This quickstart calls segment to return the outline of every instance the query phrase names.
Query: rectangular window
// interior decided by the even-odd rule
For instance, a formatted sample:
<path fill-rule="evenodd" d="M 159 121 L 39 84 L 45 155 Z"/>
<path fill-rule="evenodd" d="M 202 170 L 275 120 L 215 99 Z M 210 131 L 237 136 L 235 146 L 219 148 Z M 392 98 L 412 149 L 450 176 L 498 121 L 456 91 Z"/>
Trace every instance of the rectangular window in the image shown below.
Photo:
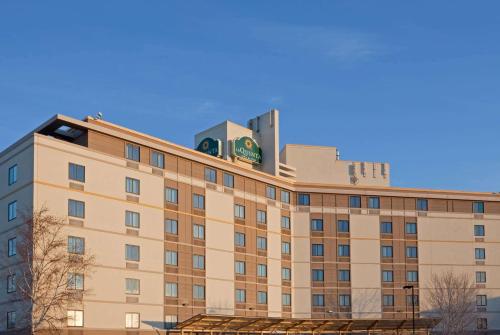
<path fill-rule="evenodd" d="M 193 255 L 193 269 L 205 269 L 205 257 L 202 255 Z"/>
<path fill-rule="evenodd" d="M 321 219 L 312 219 L 311 222 L 311 231 L 323 231 L 323 220 Z"/>
<path fill-rule="evenodd" d="M 291 251 L 290 243 L 288 242 L 282 242 L 282 246 L 281 251 L 282 249 L 282 254 L 289 255 L 290 255 Z"/>
<path fill-rule="evenodd" d="M 350 306 L 351 304 L 351 302 L 350 295 L 342 294 L 340 295 L 339 296 L 339 306 L 346 307 Z"/>
<path fill-rule="evenodd" d="M 17 215 L 17 201 L 14 201 L 8 204 L 8 221 L 12 221 L 12 220 L 16 219 Z"/>
<path fill-rule="evenodd" d="M 127 227 L 138 228 L 140 227 L 140 214 L 137 212 L 130 211 L 126 211 L 125 214 L 125 224 Z"/>
<path fill-rule="evenodd" d="M 379 197 L 369 197 L 368 200 L 368 208 L 373 209 L 379 209 L 380 207 L 380 201 Z"/>
<path fill-rule="evenodd" d="M 262 250 L 267 250 L 267 238 L 259 236 L 258 235 L 256 240 L 257 242 L 257 249 Z"/>
<path fill-rule="evenodd" d="M 126 192 L 129 193 L 139 195 L 140 193 L 140 181 L 137 179 L 126 177 Z"/>
<path fill-rule="evenodd" d="M 282 305 L 285 306 L 291 306 L 291 294 L 284 293 L 283 295 L 282 293 Z"/>
<path fill-rule="evenodd" d="M 178 264 L 178 253 L 175 251 L 166 251 L 165 256 L 165 261 L 166 265 L 177 266 Z"/>
<path fill-rule="evenodd" d="M 178 221 L 176 220 L 170 219 L 166 219 L 165 222 L 165 232 L 171 234 L 177 235 L 178 233 Z"/>
<path fill-rule="evenodd" d="M 8 240 L 8 257 L 11 257 L 16 255 L 17 253 L 17 245 L 16 241 L 17 241 L 15 237 Z"/>
<path fill-rule="evenodd" d="M 10 167 L 8 171 L 8 184 L 9 186 L 12 185 L 17 182 L 18 176 L 18 166 L 17 164 L 15 165 Z"/>
<path fill-rule="evenodd" d="M 125 316 L 125 328 L 131 329 L 135 329 L 139 328 L 140 322 L 140 314 L 138 313 L 126 313 Z"/>
<path fill-rule="evenodd" d="M 275 187 L 271 186 L 266 186 L 266 196 L 267 198 L 275 200 L 276 198 L 276 191 Z"/>
<path fill-rule="evenodd" d="M 68 289 L 77 290 L 83 290 L 84 288 L 84 275 L 79 273 L 68 273 L 67 284 Z"/>
<path fill-rule="evenodd" d="M 312 305 L 315 306 L 323 306 L 325 305 L 325 301 L 324 296 L 323 294 L 313 294 L 312 297 Z"/>
<path fill-rule="evenodd" d="M 7 312 L 7 326 L 6 324 L 7 329 L 11 329 L 16 327 L 16 312 L 14 311 L 9 311 L 11 312 Z"/>
<path fill-rule="evenodd" d="M 200 194 L 193 194 L 193 208 L 201 209 L 205 209 L 205 196 L 204 196 Z"/>
<path fill-rule="evenodd" d="M 67 325 L 70 327 L 83 327 L 83 320 L 84 314 L 83 316 L 83 311 L 73 310 L 68 310 L 67 313 Z"/>
<path fill-rule="evenodd" d="M 282 268 L 282 280 L 287 280 L 287 281 L 291 280 L 291 269 L 289 268 L 284 268 L 286 267 Z"/>
<path fill-rule="evenodd" d="M 176 327 L 178 320 L 178 316 L 176 315 L 166 315 L 165 318 L 165 323 L 164 325 L 166 329 L 172 329 Z"/>
<path fill-rule="evenodd" d="M 394 296 L 392 295 L 383 295 L 383 305 L 386 306 L 394 306 Z"/>
<path fill-rule="evenodd" d="M 310 195 L 308 194 L 299 193 L 298 196 L 298 205 L 305 206 L 309 206 L 310 204 Z"/>
<path fill-rule="evenodd" d="M 417 247 L 415 246 L 410 246 L 406 248 L 406 257 L 409 258 L 417 258 L 418 254 Z"/>
<path fill-rule="evenodd" d="M 260 304 L 267 304 L 267 292 L 262 291 L 258 291 L 257 294 L 257 303 Z"/>
<path fill-rule="evenodd" d="M 338 256 L 341 257 L 349 257 L 350 255 L 350 246 L 348 245 L 338 245 Z"/>
<path fill-rule="evenodd" d="M 260 277 L 267 277 L 267 266 L 264 264 L 258 264 L 257 267 L 257 276 Z"/>
<path fill-rule="evenodd" d="M 68 253 L 77 254 L 84 254 L 85 250 L 85 242 L 84 238 L 69 236 L 68 239 Z"/>
<path fill-rule="evenodd" d="M 392 222 L 382 222 L 380 228 L 381 226 L 381 233 L 384 234 L 392 234 Z"/>
<path fill-rule="evenodd" d="M 126 145 L 126 159 L 132 160 L 137 162 L 140 161 L 140 147 L 137 145 L 135 145 L 128 143 Z"/>
<path fill-rule="evenodd" d="M 245 206 L 235 204 L 234 207 L 234 215 L 236 218 L 243 219 L 245 218 Z"/>
<path fill-rule="evenodd" d="M 80 218 L 84 218 L 85 216 L 85 204 L 84 202 L 70 199 L 68 201 L 68 216 Z"/>
<path fill-rule="evenodd" d="M 156 151 L 151 151 L 151 155 L 150 164 L 155 167 L 162 169 L 165 167 L 165 159 L 164 154 Z"/>
<path fill-rule="evenodd" d="M 473 204 L 473 213 L 477 213 L 480 214 L 484 213 L 484 202 L 480 201 L 474 201 Z"/>
<path fill-rule="evenodd" d="M 69 179 L 72 180 L 80 182 L 85 182 L 85 166 L 80 165 L 72 163 L 69 163 Z"/>
<path fill-rule="evenodd" d="M 131 294 L 136 295 L 140 294 L 140 281 L 139 279 L 127 278 L 125 280 L 125 293 L 127 294 Z"/>
<path fill-rule="evenodd" d="M 393 247 L 391 246 L 383 246 L 382 245 L 381 250 L 382 257 L 393 257 Z"/>
<path fill-rule="evenodd" d="M 349 221 L 347 220 L 338 220 L 337 223 L 337 231 L 340 232 L 346 233 L 349 232 Z"/>
<path fill-rule="evenodd" d="M 203 225 L 193 224 L 193 237 L 196 239 L 204 240 L 205 238 L 205 228 Z"/>
<path fill-rule="evenodd" d="M 485 248 L 475 248 L 475 259 L 478 260 L 484 260 L 485 258 Z"/>
<path fill-rule="evenodd" d="M 205 298 L 205 286 L 199 285 L 193 285 L 193 299 L 202 300 L 206 299 Z"/>
<path fill-rule="evenodd" d="M 290 202 L 290 192 L 283 190 L 281 190 L 281 202 L 284 203 L 289 204 Z"/>
<path fill-rule="evenodd" d="M 126 260 L 131 261 L 139 261 L 140 259 L 140 247 L 136 245 L 129 245 L 127 243 L 125 247 L 126 251 L 125 256 Z"/>
<path fill-rule="evenodd" d="M 241 275 L 245 275 L 246 271 L 246 265 L 244 261 L 235 261 L 235 273 Z"/>
<path fill-rule="evenodd" d="M 178 297 L 178 284 L 176 283 L 168 282 L 166 283 L 165 284 L 165 296 L 170 297 Z"/>
<path fill-rule="evenodd" d="M 242 303 L 246 302 L 246 291 L 243 289 L 236 289 L 235 292 L 235 298 L 236 302 Z"/>
<path fill-rule="evenodd" d="M 338 273 L 338 280 L 341 281 L 346 282 L 350 281 L 350 270 L 339 270 Z"/>
<path fill-rule="evenodd" d="M 16 291 L 16 275 L 14 274 L 7 276 L 7 293 L 12 293 Z"/>
<path fill-rule="evenodd" d="M 320 281 L 320 282 L 324 281 L 324 270 L 322 269 L 313 269 L 312 272 L 312 281 Z"/>
<path fill-rule="evenodd" d="M 312 244 L 311 248 L 311 252 L 312 256 L 324 256 L 324 245 L 322 244 Z"/>
<path fill-rule="evenodd" d="M 418 282 L 418 271 L 407 271 L 407 281 L 410 282 Z"/>
<path fill-rule="evenodd" d="M 405 230 L 406 234 L 416 234 L 417 232 L 417 224 L 413 222 L 407 222 L 405 225 Z"/>
<path fill-rule="evenodd" d="M 487 306 L 487 296 L 485 295 L 477 295 L 476 298 L 476 306 L 481 306 L 479 307 L 486 306 Z"/>
<path fill-rule="evenodd" d="M 291 225 L 290 227 L 290 217 L 286 216 L 282 216 L 281 219 L 281 228 L 286 229 L 290 229 Z"/>
<path fill-rule="evenodd" d="M 361 197 L 359 196 L 350 196 L 349 199 L 349 207 L 352 208 L 361 208 Z"/>
<path fill-rule="evenodd" d="M 485 229 L 484 225 L 474 225 L 474 236 L 479 237 L 484 237 L 485 235 Z"/>
<path fill-rule="evenodd" d="M 217 174 L 216 170 L 215 170 L 211 168 L 205 167 L 204 174 L 205 180 L 212 183 L 216 183 L 217 179 Z"/>
<path fill-rule="evenodd" d="M 224 186 L 230 188 L 234 188 L 234 176 L 230 174 L 226 173 L 224 173 L 223 176 L 224 182 Z"/>
<path fill-rule="evenodd" d="M 426 199 L 417 199 L 416 202 L 416 207 L 417 211 L 428 211 L 428 200 Z"/>
<path fill-rule="evenodd" d="M 488 329 L 488 322 L 487 318 L 478 318 L 477 321 L 477 329 L 483 330 Z"/>
<path fill-rule="evenodd" d="M 256 216 L 257 222 L 258 223 L 262 224 L 266 224 L 267 220 L 266 219 L 266 212 L 261 210 L 257 210 Z"/>
<path fill-rule="evenodd" d="M 177 204 L 178 202 L 178 190 L 173 188 L 167 188 L 165 189 L 166 195 L 165 193 L 166 200 L 167 202 Z"/>
<path fill-rule="evenodd" d="M 382 281 L 385 282 L 393 282 L 393 271 L 383 271 L 382 274 Z"/>
<path fill-rule="evenodd" d="M 236 232 L 235 235 L 235 245 L 241 247 L 245 247 L 245 235 L 244 233 Z"/>
<path fill-rule="evenodd" d="M 477 271 L 476 274 L 476 283 L 486 283 L 486 272 L 482 271 Z"/>

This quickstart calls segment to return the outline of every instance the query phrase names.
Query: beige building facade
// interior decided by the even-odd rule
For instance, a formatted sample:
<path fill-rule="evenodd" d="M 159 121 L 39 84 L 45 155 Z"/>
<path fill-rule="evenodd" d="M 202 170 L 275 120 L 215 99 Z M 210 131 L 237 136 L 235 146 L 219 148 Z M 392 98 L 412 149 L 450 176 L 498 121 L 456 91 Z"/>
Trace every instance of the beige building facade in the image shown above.
<path fill-rule="evenodd" d="M 57 115 L 0 153 L 0 246 L 9 255 L 1 270 L 0 287 L 0 331 L 15 330 L 21 307 L 15 288 L 8 285 L 7 273 L 19 260 L 14 246 L 18 231 L 23 224 L 22 214 L 45 206 L 54 214 L 67 219 L 67 236 L 84 239 L 85 252 L 96 256 L 96 266 L 84 281 L 85 289 L 90 289 L 79 310 L 67 309 L 76 319 L 66 329 L 91 334 L 139 331 L 146 333 L 162 332 L 195 315 L 204 314 L 290 318 L 402 319 L 411 317 L 411 295 L 403 286 L 413 285 L 417 296 L 417 316 L 424 316 L 429 307 L 426 296 L 432 274 L 448 271 L 465 272 L 474 278 L 480 295 L 486 296 L 487 303 L 478 306 L 477 327 L 500 333 L 500 194 L 399 188 L 390 186 L 390 168 L 388 163 L 348 161 L 341 160 L 337 148 L 287 144 L 279 151 L 279 112 L 274 110 L 250 120 L 245 127 L 228 121 L 195 135 L 194 150 L 91 117 L 80 120 Z"/>

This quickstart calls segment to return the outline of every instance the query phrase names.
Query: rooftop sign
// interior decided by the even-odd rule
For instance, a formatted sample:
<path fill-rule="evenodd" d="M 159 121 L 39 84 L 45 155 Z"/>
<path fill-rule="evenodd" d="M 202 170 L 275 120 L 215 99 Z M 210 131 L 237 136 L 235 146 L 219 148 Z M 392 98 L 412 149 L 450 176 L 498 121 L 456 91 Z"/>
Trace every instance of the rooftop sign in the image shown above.
<path fill-rule="evenodd" d="M 234 139 L 232 142 L 232 156 L 244 161 L 254 164 L 262 164 L 262 150 L 252 138 L 245 136 L 243 137 Z"/>
<path fill-rule="evenodd" d="M 196 150 L 212 156 L 218 157 L 222 156 L 222 145 L 220 140 L 207 137 L 202 140 L 199 144 Z"/>

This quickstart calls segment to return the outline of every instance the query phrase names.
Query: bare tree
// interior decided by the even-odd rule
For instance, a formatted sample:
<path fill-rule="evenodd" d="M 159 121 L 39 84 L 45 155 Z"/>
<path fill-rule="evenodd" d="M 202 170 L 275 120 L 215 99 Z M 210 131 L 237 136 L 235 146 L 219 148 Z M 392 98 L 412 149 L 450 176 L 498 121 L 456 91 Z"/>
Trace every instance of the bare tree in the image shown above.
<path fill-rule="evenodd" d="M 10 266 L 9 271 L 16 274 L 17 282 L 17 292 L 20 300 L 26 303 L 26 309 L 19 319 L 20 326 L 30 330 L 33 335 L 42 332 L 50 334 L 58 333 L 61 327 L 65 326 L 67 319 L 67 307 L 81 306 L 83 294 L 89 292 L 79 285 L 82 279 L 89 275 L 94 262 L 94 257 L 88 253 L 78 253 L 79 249 L 69 253 L 65 229 L 66 225 L 66 219 L 51 215 L 45 206 L 39 210 L 35 210 L 31 215 L 25 215 L 22 226 L 18 235 L 17 252 L 20 258 L 17 266 Z"/>
<path fill-rule="evenodd" d="M 433 315 L 442 319 L 439 325 L 440 330 L 443 335 L 453 334 L 456 335 L 467 333 L 467 329 L 471 326 L 476 319 L 476 298 L 477 290 L 473 278 L 466 273 L 458 273 L 451 271 L 440 274 L 433 274 L 429 284 L 430 288 L 428 292 L 428 307 Z"/>

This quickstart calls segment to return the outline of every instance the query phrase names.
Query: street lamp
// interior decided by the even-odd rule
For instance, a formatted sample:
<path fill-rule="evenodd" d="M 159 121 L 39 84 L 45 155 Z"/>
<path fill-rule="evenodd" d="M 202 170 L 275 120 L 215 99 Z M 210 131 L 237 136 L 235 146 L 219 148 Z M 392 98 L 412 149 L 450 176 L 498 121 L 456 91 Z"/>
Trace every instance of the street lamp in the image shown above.
<path fill-rule="evenodd" d="M 409 289 L 411 289 L 411 293 L 412 309 L 412 330 L 413 335 L 415 335 L 415 305 L 414 290 L 414 286 L 412 285 L 406 285 L 402 288 L 406 290 Z"/>

